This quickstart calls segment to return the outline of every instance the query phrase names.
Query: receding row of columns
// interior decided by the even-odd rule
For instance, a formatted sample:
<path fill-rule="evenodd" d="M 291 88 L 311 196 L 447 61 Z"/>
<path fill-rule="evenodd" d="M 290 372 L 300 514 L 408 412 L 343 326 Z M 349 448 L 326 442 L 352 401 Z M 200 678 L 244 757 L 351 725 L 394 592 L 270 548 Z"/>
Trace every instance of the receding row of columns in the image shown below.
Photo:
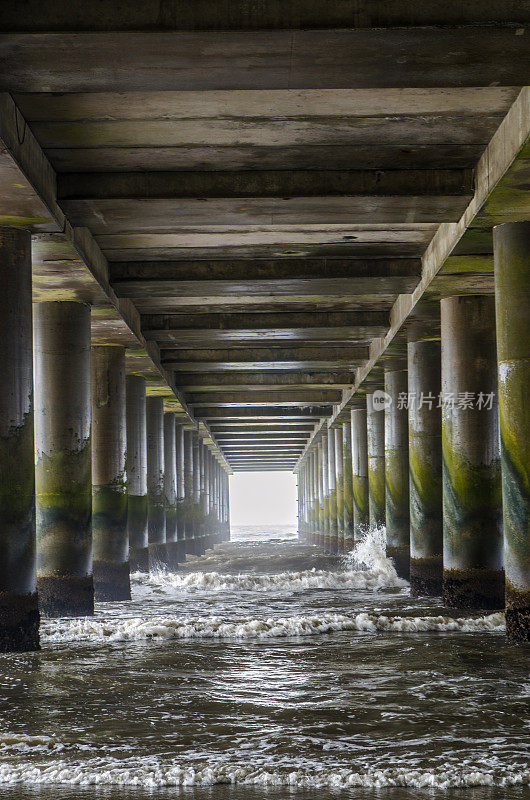
<path fill-rule="evenodd" d="M 495 295 L 445 297 L 440 304 L 440 337 L 435 337 L 417 324 L 410 328 L 406 360 L 389 360 L 380 390 L 375 387 L 351 410 L 351 419 L 322 432 L 305 457 L 299 472 L 300 534 L 336 554 L 349 549 L 371 528 L 385 526 L 387 549 L 400 576 L 410 579 L 413 595 L 441 596 L 448 607 L 492 609 L 506 607 L 507 634 L 514 639 L 527 640 L 530 623 L 530 382 L 530 223 L 512 223 L 495 228 Z"/>
<path fill-rule="evenodd" d="M 4 280 L 0 301 L 0 367 L 3 376 L 0 391 L 0 651 L 37 649 L 39 616 L 79 616 L 93 614 L 95 601 L 130 600 L 130 571 L 161 567 L 174 571 L 189 553 L 199 555 L 217 542 L 229 539 L 228 476 L 195 429 L 185 428 L 171 411 L 164 412 L 163 397 L 146 396 L 146 378 L 126 374 L 124 346 L 91 344 L 90 307 L 82 302 L 62 301 L 37 303 L 32 310 L 30 234 L 24 231 L 0 228 L 0 271 Z"/>

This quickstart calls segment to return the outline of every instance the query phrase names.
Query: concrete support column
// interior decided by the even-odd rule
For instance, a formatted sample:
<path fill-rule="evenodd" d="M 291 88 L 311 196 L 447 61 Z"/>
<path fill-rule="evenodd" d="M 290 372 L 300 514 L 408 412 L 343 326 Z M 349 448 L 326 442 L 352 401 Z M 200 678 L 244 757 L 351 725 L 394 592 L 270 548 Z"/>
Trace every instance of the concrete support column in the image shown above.
<path fill-rule="evenodd" d="M 367 441 L 368 465 L 369 513 L 369 521 L 371 529 L 386 525 L 385 471 L 385 455 L 384 410 L 379 410 L 377 403 L 374 408 L 373 394 L 368 394 L 367 399 Z"/>
<path fill-rule="evenodd" d="M 404 401 L 408 391 L 407 373 L 406 369 L 385 372 L 385 391 L 390 400 L 384 409 L 385 451 L 385 493 L 387 554 L 393 561 L 398 576 L 408 580 L 410 573 L 410 536 L 408 423 L 407 405 Z"/>
<path fill-rule="evenodd" d="M 345 553 L 344 542 L 344 479 L 343 456 L 343 438 L 342 425 L 333 429 L 335 449 L 335 469 L 336 491 L 337 536 L 337 553 Z"/>
<path fill-rule="evenodd" d="M 186 547 L 185 540 L 186 536 L 185 525 L 185 490 L 184 467 L 184 426 L 181 424 L 176 424 L 176 465 L 177 487 L 177 530 L 178 552 L 178 560 L 179 564 L 184 563 L 186 556 Z"/>
<path fill-rule="evenodd" d="M 369 500 L 368 477 L 367 428 L 367 417 L 366 406 L 352 409 L 351 414 L 352 460 L 353 521 L 354 535 L 354 543 L 359 542 L 369 529 Z"/>
<path fill-rule="evenodd" d="M 225 540 L 229 542 L 231 537 L 230 520 L 230 504 L 229 481 L 229 473 L 223 470 L 225 489 L 226 506 L 225 521 Z"/>
<path fill-rule="evenodd" d="M 447 297 L 441 301 L 442 383 L 443 403 L 442 407 L 444 572 L 443 596 L 445 604 L 452 607 L 477 608 L 498 608 L 504 606 L 504 589 L 501 480 L 499 439 L 494 297 L 488 296 Z"/>
<path fill-rule="evenodd" d="M 500 225 L 494 229 L 496 317 L 497 334 L 501 448 L 506 582 L 506 624 L 508 636 L 517 641 L 528 641 L 530 637 L 530 371 L 530 221 Z"/>
<path fill-rule="evenodd" d="M 0 652 L 35 650 L 39 648 L 39 617 L 36 586 L 35 479 L 33 409 L 32 321 L 31 259 L 31 238 L 29 233 L 18 229 L 0 228 L 0 273 L 2 277 L 2 291 L 0 295 L 0 374 L 2 378 L 0 389 Z"/>
<path fill-rule="evenodd" d="M 313 466 L 312 470 L 313 480 L 313 495 L 314 499 L 313 508 L 312 537 L 312 544 L 317 545 L 321 542 L 319 541 L 321 509 L 320 502 L 320 474 L 319 455 L 318 444 L 314 446 L 313 453 Z"/>
<path fill-rule="evenodd" d="M 318 523 L 318 496 L 317 473 L 317 463 L 318 457 L 316 448 L 314 446 L 309 453 L 309 468 L 310 490 L 310 519 L 309 542 L 313 545 L 317 543 Z"/>
<path fill-rule="evenodd" d="M 147 450 L 148 527 L 148 540 L 150 569 L 155 569 L 166 566 L 166 509 L 164 479 L 164 420 L 163 401 L 162 397 L 148 396 L 146 400 Z"/>
<path fill-rule="evenodd" d="M 184 514 L 185 544 L 187 554 L 195 554 L 195 549 L 193 515 L 193 431 L 189 429 L 184 429 L 184 502 L 183 506 Z"/>
<path fill-rule="evenodd" d="M 203 531 L 201 513 L 201 497 L 200 492 L 201 470 L 201 459 L 200 438 L 197 431 L 193 431 L 193 512 L 194 524 L 195 552 L 198 556 L 204 554 Z"/>
<path fill-rule="evenodd" d="M 347 553 L 353 550 L 354 542 L 353 501 L 353 483 L 352 460 L 352 446 L 351 425 L 350 420 L 342 424 L 343 450 L 343 486 L 344 508 L 343 522 L 344 532 L 344 552 Z"/>
<path fill-rule="evenodd" d="M 328 446 L 328 509 L 329 531 L 329 551 L 334 554 L 338 552 L 338 536 L 337 513 L 336 469 L 335 446 L 335 435 L 333 429 L 329 429 L 327 438 Z"/>
<path fill-rule="evenodd" d="M 92 487 L 93 569 L 95 599 L 101 601 L 130 600 L 129 547 L 127 524 L 126 447 L 126 395 L 125 372 L 125 348 L 121 346 L 94 346 L 92 350 Z"/>
<path fill-rule="evenodd" d="M 179 555 L 177 524 L 177 498 L 176 475 L 176 437 L 175 414 L 171 412 L 164 412 L 164 480 L 166 528 L 166 563 L 169 570 L 174 571 L 178 569 Z"/>
<path fill-rule="evenodd" d="M 92 615 L 94 610 L 94 592 L 92 572 L 92 485 L 91 464 L 90 309 L 86 304 L 74 302 L 46 302 L 34 306 L 34 321 L 35 431 L 37 548 L 37 583 L 41 613 L 47 617 Z"/>
<path fill-rule="evenodd" d="M 323 488 L 324 524 L 322 534 L 322 545 L 327 552 L 331 552 L 331 533 L 332 529 L 330 517 L 330 505 L 329 466 L 329 442 L 328 433 L 322 434 L 322 457 Z"/>
<path fill-rule="evenodd" d="M 210 471 L 211 467 L 210 456 L 210 452 L 206 445 L 203 442 L 203 472 L 204 484 L 201 488 L 202 495 L 205 539 L 205 544 L 207 549 L 212 548 L 214 543 L 212 541 L 210 525 Z"/>
<path fill-rule="evenodd" d="M 441 596 L 443 571 L 442 457 L 441 408 L 439 401 L 441 389 L 441 344 L 439 340 L 409 341 L 408 348 L 408 384 L 409 400 L 408 409 L 409 431 L 409 484 L 411 552 L 410 577 L 411 593 L 415 596 Z"/>
<path fill-rule="evenodd" d="M 326 546 L 326 505 L 327 483 L 325 479 L 325 473 L 327 466 L 327 441 L 325 448 L 324 445 L 325 434 L 317 444 L 318 466 L 317 474 L 319 506 L 318 523 L 317 544 L 325 549 Z"/>
<path fill-rule="evenodd" d="M 126 462 L 128 497 L 128 506 L 127 521 L 129 544 L 130 571 L 149 572 L 148 529 L 147 472 L 146 396 L 146 382 L 144 376 L 128 375 L 126 379 L 127 458 Z"/>

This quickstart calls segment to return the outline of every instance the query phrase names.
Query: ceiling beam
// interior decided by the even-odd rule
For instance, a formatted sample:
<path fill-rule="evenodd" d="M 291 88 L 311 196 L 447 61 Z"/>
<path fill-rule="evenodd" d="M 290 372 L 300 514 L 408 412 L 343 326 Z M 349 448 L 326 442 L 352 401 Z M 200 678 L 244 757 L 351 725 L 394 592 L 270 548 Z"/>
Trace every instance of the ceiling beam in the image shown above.
<path fill-rule="evenodd" d="M 239 389 L 248 390 L 258 389 L 267 390 L 287 388 L 298 389 L 308 388 L 319 389 L 333 388 L 338 389 L 347 388 L 354 383 L 355 377 L 354 372 L 308 372 L 302 371 L 292 373 L 284 371 L 279 373 L 265 372 L 252 373 L 239 371 L 232 373 L 227 372 L 217 373 L 190 374 L 175 372 L 175 383 L 183 392 L 195 392 L 233 390 Z"/>
<path fill-rule="evenodd" d="M 296 418 L 301 421 L 314 420 L 330 416 L 333 412 L 333 405 L 323 405 L 305 408 L 271 406 L 251 407 L 246 405 L 239 407 L 224 408 L 216 407 L 201 407 L 194 409 L 193 415 L 195 419 L 227 419 L 238 420 L 245 419 L 274 421 L 283 419 Z"/>
<path fill-rule="evenodd" d="M 186 395 L 187 403 L 195 409 L 203 407 L 228 407 L 244 405 L 250 407 L 266 405 L 270 407 L 279 406 L 288 406 L 304 408 L 311 404 L 326 403 L 340 403 L 342 399 L 342 391 L 333 389 L 317 390 L 308 389 L 300 390 L 281 390 L 276 388 L 271 391 L 259 391 L 245 392 L 241 390 L 214 392 L 209 391 L 190 393 Z"/>

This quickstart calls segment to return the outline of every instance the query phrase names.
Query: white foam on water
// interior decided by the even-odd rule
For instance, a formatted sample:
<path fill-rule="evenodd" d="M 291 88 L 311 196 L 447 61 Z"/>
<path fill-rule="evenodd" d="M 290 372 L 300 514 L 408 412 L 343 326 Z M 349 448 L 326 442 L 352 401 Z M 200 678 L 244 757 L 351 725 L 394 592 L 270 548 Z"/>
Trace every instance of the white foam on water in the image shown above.
<path fill-rule="evenodd" d="M 392 616 L 363 613 L 351 615 L 324 612 L 320 614 L 273 618 L 245 618 L 228 620 L 220 616 L 194 618 L 182 618 L 159 616 L 144 618 L 112 619 L 84 618 L 45 620 L 42 626 L 42 641 L 44 645 L 71 642 L 107 642 L 176 639 L 186 640 L 199 639 L 269 639 L 285 637 L 310 636 L 346 631 L 375 632 L 379 631 L 412 633 L 457 631 L 462 632 L 489 631 L 504 631 L 504 614 L 496 613 L 481 617 L 453 618 L 446 616 L 424 616 L 420 617 Z"/>
<path fill-rule="evenodd" d="M 256 785 L 264 787 L 288 787 L 292 789 L 325 789 L 400 787 L 447 789 L 483 786 L 509 787 L 530 785 L 530 770 L 515 764 L 490 769 L 485 765 L 476 766 L 446 765 L 442 768 L 423 769 L 410 769 L 406 765 L 372 770 L 357 770 L 340 767 L 327 767 L 300 768 L 296 766 L 279 769 L 275 766 L 222 763 L 197 764 L 183 764 L 173 761 L 165 764 L 154 757 L 118 760 L 110 758 L 89 759 L 81 764 L 58 760 L 48 764 L 21 763 L 0 765 L 0 785 L 27 784 L 66 784 L 83 786 L 102 785 L 156 788 L 179 786 L 207 786 L 223 784 L 242 785 Z"/>
<path fill-rule="evenodd" d="M 166 573 L 155 573 L 148 575 L 134 576 L 138 583 L 148 584 L 151 588 L 178 590 L 197 590 L 217 592 L 229 591 L 238 592 L 244 591 L 257 592 L 283 591 L 287 592 L 320 589 L 341 590 L 339 589 L 375 590 L 387 588 L 402 588 L 407 586 L 406 581 L 398 578 L 394 570 L 390 571 L 377 569 L 362 570 L 331 571 L 311 569 L 299 571 L 270 574 L 259 574 L 241 573 L 237 575 L 223 574 L 216 572 Z"/>

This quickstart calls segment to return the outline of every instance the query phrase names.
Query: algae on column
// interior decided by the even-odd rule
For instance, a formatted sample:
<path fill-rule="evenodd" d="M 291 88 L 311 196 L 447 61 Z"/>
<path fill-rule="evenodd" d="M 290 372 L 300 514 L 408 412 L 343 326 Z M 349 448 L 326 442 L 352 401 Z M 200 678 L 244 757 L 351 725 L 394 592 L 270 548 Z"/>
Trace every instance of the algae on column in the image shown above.
<path fill-rule="evenodd" d="M 384 413 L 385 459 L 385 507 L 387 555 L 392 559 L 398 576 L 409 580 L 410 570 L 410 536 L 408 423 L 406 398 L 408 389 L 406 369 L 389 369 L 385 374 L 385 391 L 387 398 Z"/>
<path fill-rule="evenodd" d="M 0 269 L 2 277 L 2 292 L 0 298 L 0 373 L 3 379 L 0 391 L 0 652 L 39 650 L 39 616 L 36 583 L 35 482 L 33 404 L 31 249 L 30 233 L 18 229 L 0 228 Z"/>
<path fill-rule="evenodd" d="M 441 405 L 439 401 L 441 389 L 441 343 L 439 339 L 428 339 L 408 342 L 408 385 L 409 399 L 408 408 L 409 430 L 409 483 L 411 554 L 410 575 L 411 593 L 415 596 L 437 596 L 442 594 L 443 565 L 442 461 Z"/>
<path fill-rule="evenodd" d="M 369 527 L 369 499 L 368 476 L 367 429 L 367 420 L 366 407 L 363 402 L 363 407 L 351 409 L 352 462 L 353 523 L 354 531 L 354 543 L 359 542 L 365 535 Z"/>
<path fill-rule="evenodd" d="M 94 590 L 92 570 L 92 497 L 90 323 L 90 307 L 80 302 L 58 301 L 37 303 L 34 310 L 35 434 L 37 546 L 37 583 L 41 613 L 47 617 L 92 615 L 94 611 Z"/>
<path fill-rule="evenodd" d="M 344 529 L 344 551 L 347 553 L 353 550 L 354 544 L 353 494 L 352 448 L 351 423 L 348 421 L 343 423 L 342 427 L 343 443 L 343 480 L 344 514 L 343 520 Z"/>
<path fill-rule="evenodd" d="M 500 419 L 504 528 L 506 623 L 508 637 L 517 641 L 529 641 L 530 635 L 530 362 L 530 221 L 502 224 L 494 229 L 495 283 Z"/>
<path fill-rule="evenodd" d="M 334 428 L 335 446 L 335 464 L 336 494 L 337 533 L 337 553 L 345 553 L 344 542 L 344 471 L 343 448 L 343 438 L 342 425 Z"/>
<path fill-rule="evenodd" d="M 377 528 L 385 525 L 386 519 L 385 478 L 385 464 L 384 411 L 376 402 L 374 406 L 374 395 L 370 393 L 367 397 L 367 437 L 368 471 L 369 509 L 369 522 L 371 528 Z"/>
<path fill-rule="evenodd" d="M 166 507 L 165 511 L 166 521 L 166 563 L 169 570 L 173 571 L 177 569 L 179 561 L 178 554 L 177 509 L 176 464 L 176 437 L 175 416 L 174 412 L 164 412 L 164 490 Z"/>
<path fill-rule="evenodd" d="M 146 400 L 147 454 L 148 526 L 149 556 L 150 568 L 157 568 L 166 564 L 166 508 L 164 478 L 164 422 L 163 399 L 157 396 L 148 396 Z"/>
<path fill-rule="evenodd" d="M 443 521 L 444 602 L 447 606 L 470 608 L 498 608 L 504 606 L 504 589 L 501 480 L 498 415 L 497 370 L 494 297 L 473 295 L 446 298 L 441 301 L 442 381 Z"/>
<path fill-rule="evenodd" d="M 125 347 L 100 345 L 92 347 L 92 495 L 93 567 L 95 600 L 114 601 L 130 599 L 129 549 L 127 525 L 126 451 L 126 399 L 125 376 Z"/>
<path fill-rule="evenodd" d="M 148 529 L 147 470 L 146 400 L 146 379 L 138 375 L 128 375 L 126 379 L 127 455 L 126 463 L 128 498 L 127 523 L 129 542 L 130 571 L 149 572 Z"/>

